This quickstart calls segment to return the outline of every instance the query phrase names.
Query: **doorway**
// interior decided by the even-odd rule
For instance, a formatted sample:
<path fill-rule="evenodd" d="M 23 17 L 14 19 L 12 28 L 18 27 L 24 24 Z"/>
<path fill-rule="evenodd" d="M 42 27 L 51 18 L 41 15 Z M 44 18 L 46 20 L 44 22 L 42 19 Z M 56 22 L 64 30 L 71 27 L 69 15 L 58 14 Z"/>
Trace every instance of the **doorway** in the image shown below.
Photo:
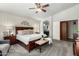
<path fill-rule="evenodd" d="M 72 20 L 68 21 L 61 21 L 60 24 L 60 40 L 72 41 L 76 40 L 74 38 L 74 34 L 79 34 L 77 33 L 78 27 L 78 20 Z"/>
<path fill-rule="evenodd" d="M 63 40 L 67 40 L 68 36 L 68 22 L 67 21 L 64 21 L 60 22 L 60 39 Z"/>

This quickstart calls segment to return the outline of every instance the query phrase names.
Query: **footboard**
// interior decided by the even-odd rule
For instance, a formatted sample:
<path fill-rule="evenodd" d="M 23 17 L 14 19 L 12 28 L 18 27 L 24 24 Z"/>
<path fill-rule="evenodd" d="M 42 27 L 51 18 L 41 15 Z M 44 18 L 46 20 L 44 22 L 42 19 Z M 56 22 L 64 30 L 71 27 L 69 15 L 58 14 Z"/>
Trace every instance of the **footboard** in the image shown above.
<path fill-rule="evenodd" d="M 22 42 L 18 40 L 17 41 L 18 45 L 19 44 L 30 52 L 31 51 L 35 48 L 36 48 L 35 41 L 39 40 L 41 39 L 35 39 L 37 40 L 29 41 L 29 44 L 27 45 Z"/>

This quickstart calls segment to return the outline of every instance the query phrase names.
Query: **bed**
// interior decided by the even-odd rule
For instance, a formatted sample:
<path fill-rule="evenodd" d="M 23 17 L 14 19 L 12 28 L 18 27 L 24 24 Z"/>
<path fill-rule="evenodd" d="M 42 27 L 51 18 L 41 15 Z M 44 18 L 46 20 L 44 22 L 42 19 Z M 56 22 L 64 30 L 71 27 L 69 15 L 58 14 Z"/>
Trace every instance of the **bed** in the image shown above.
<path fill-rule="evenodd" d="M 25 48 L 30 52 L 32 50 L 36 47 L 35 45 L 35 41 L 39 40 L 42 36 L 41 34 L 33 34 L 35 33 L 27 34 L 28 33 L 24 34 L 19 34 L 18 30 L 19 31 L 24 31 L 24 30 L 28 32 L 32 31 L 30 32 L 33 32 L 33 27 L 16 27 L 16 36 L 17 42 Z M 29 31 L 29 30 L 30 30 L 30 31 Z"/>
<path fill-rule="evenodd" d="M 32 34 L 28 35 L 18 35 L 16 36 L 17 40 L 21 41 L 22 42 L 27 45 L 29 44 L 29 41 L 33 41 L 41 38 L 41 34 Z"/>

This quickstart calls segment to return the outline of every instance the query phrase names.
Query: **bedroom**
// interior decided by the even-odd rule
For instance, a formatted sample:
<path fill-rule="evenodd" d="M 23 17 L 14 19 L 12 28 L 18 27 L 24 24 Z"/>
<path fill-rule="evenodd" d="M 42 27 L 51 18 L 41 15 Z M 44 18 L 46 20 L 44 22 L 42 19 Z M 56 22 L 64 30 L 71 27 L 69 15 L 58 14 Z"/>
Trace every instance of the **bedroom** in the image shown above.
<path fill-rule="evenodd" d="M 45 55 L 49 56 L 60 55 L 68 56 L 68 55 L 72 56 L 73 54 L 73 46 L 72 48 L 73 43 L 65 41 L 61 41 L 60 38 L 60 21 L 67 20 L 78 19 L 79 9 L 79 4 L 77 3 L 65 3 L 67 4 L 63 3 L 48 3 L 46 4 L 50 6 L 46 7 L 46 12 L 40 11 L 38 9 L 34 10 L 36 9 L 30 10 L 29 8 L 35 7 L 37 4 L 36 2 L 36 4 L 32 3 L 33 4 L 29 3 L 30 4 L 24 3 L 0 3 L 0 38 L 1 40 L 8 39 L 9 39 L 11 44 L 12 44 L 7 55 L 8 56 L 33 56 L 31 55 L 37 56 L 35 55 L 40 56 L 47 56 Z M 47 46 L 43 46 L 42 51 L 41 53 L 40 53 L 38 48 L 33 49 L 35 50 L 30 51 L 30 49 L 31 49 L 35 47 L 35 42 L 38 38 L 38 40 L 41 38 L 47 38 L 48 36 L 48 39 L 52 40 L 52 44 L 49 45 L 48 43 L 47 45 L 45 44 Z M 17 43 L 19 42 L 16 40 L 17 38 L 18 40 L 17 35 L 18 37 L 17 32 L 20 34 L 22 34 L 21 32 L 24 31 L 24 29 L 26 33 L 23 34 L 29 34 L 27 33 L 30 32 L 31 34 L 35 34 L 30 36 L 28 35 L 27 39 L 28 37 L 27 43 L 23 39 L 24 37 L 26 40 L 26 37 L 21 36 L 22 40 L 21 38 L 20 41 L 22 41 L 24 44 L 21 45 L 26 46 L 27 45 L 27 49 L 25 49 L 20 45 L 18 45 L 21 44 L 21 42 Z M 33 40 L 30 44 L 30 40 L 29 39 Z M 38 5 L 42 5 L 40 4 L 38 2 Z M 65 51 L 67 51 L 66 55 L 65 52 Z M 47 5 L 45 4 L 47 3 L 43 4 L 43 5 Z M 79 20 L 78 23 L 79 25 Z M 47 41 L 45 42 L 47 43 Z M 50 48 L 50 52 L 49 50 Z M 79 29 L 79 26 L 78 27 Z M 45 30 L 47 31 L 44 31 Z M 31 48 L 30 47 L 31 45 Z M 28 51 L 29 50 L 29 53 Z M 69 51 L 71 52 L 68 52 Z"/>

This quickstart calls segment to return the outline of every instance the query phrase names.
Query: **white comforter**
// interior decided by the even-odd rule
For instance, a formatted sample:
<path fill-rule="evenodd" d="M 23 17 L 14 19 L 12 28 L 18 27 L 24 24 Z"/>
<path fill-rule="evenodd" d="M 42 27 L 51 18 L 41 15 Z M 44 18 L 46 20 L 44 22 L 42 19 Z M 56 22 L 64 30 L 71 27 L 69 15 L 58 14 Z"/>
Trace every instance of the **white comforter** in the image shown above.
<path fill-rule="evenodd" d="M 16 39 L 17 37 L 17 41 L 18 40 L 26 44 L 26 45 L 29 44 L 29 41 L 33 41 L 34 40 L 39 39 L 43 36 L 40 34 L 31 34 L 29 35 L 17 35 Z"/>

